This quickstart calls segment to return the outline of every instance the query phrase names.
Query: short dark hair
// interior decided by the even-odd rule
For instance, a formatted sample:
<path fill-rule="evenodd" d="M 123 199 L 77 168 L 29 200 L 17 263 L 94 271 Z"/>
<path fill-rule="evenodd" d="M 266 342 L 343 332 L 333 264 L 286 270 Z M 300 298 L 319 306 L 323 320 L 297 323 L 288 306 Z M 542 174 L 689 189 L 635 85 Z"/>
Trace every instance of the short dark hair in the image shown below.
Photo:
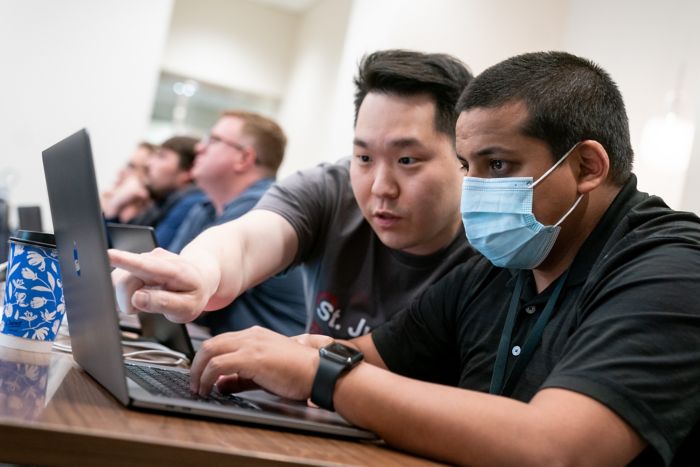
<path fill-rule="evenodd" d="M 256 151 L 256 164 L 263 167 L 269 171 L 271 175 L 275 175 L 283 160 L 287 141 L 286 135 L 278 123 L 271 119 L 257 113 L 240 110 L 230 110 L 222 113 L 220 117 L 232 117 L 241 119 L 243 122 L 242 132 L 253 137 L 254 141 L 253 145 Z"/>
<path fill-rule="evenodd" d="M 458 114 L 455 110 L 455 105 L 463 89 L 472 80 L 472 75 L 465 64 L 454 57 L 444 54 L 428 54 L 415 51 L 394 49 L 378 51 L 363 57 L 359 65 L 358 74 L 354 81 L 356 87 L 355 100 L 355 124 L 362 102 L 368 93 L 373 92 L 408 96 L 427 94 L 433 98 L 436 106 L 435 126 L 438 131 L 446 134 L 454 140 L 456 122 Z"/>
<path fill-rule="evenodd" d="M 189 170 L 192 168 L 196 155 L 195 146 L 199 140 L 195 138 L 187 136 L 174 136 L 163 142 L 160 146 L 162 148 L 171 150 L 179 155 L 179 168 L 183 170 Z"/>
<path fill-rule="evenodd" d="M 149 152 L 153 152 L 153 151 L 157 150 L 157 145 L 154 144 L 147 141 L 140 141 L 137 146 L 137 148 L 141 148 L 144 149 Z"/>
<path fill-rule="evenodd" d="M 487 69 L 476 77 L 464 91 L 457 104 L 458 113 L 479 107 L 492 108 L 515 102 L 524 102 L 529 115 L 523 126 L 524 134 L 542 140 L 548 144 L 556 160 L 578 142 L 589 139 L 599 142 L 608 152 L 610 159 L 610 171 L 608 179 L 617 184 L 622 184 L 629 178 L 632 169 L 633 153 L 630 141 L 629 125 L 624 103 L 620 91 L 606 71 L 592 61 L 563 52 L 538 52 L 519 55 L 508 59 Z"/>

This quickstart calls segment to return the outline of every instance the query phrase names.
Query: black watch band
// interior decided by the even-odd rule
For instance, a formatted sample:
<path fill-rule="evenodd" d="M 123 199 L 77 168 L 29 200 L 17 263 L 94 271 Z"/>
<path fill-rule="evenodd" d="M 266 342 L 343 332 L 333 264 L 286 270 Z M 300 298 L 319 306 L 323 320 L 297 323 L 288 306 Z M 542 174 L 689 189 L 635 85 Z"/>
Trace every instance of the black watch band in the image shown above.
<path fill-rule="evenodd" d="M 347 346 L 337 343 L 333 343 L 319 350 L 319 365 L 313 383 L 311 395 L 311 401 L 315 404 L 322 408 L 334 411 L 333 396 L 337 379 L 344 373 L 359 363 L 363 359 L 363 354 L 359 351 Z"/>
<path fill-rule="evenodd" d="M 311 401 L 320 407 L 334 412 L 333 395 L 336 382 L 340 375 L 347 369 L 345 364 L 329 360 L 325 358 L 321 357 L 319 363 L 319 367 L 315 376 L 312 389 Z"/>

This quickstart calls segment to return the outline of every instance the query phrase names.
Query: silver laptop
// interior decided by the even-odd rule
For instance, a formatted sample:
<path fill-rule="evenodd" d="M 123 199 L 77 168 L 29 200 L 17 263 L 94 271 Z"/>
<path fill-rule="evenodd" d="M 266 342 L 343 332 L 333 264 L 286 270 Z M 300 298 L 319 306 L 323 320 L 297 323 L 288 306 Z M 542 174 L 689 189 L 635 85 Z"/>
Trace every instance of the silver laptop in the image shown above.
<path fill-rule="evenodd" d="M 185 370 L 150 365 L 126 363 L 123 358 L 114 291 L 111 280 L 104 223 L 102 219 L 89 137 L 84 129 L 43 151 L 43 162 L 61 269 L 74 360 L 92 377 L 126 407 L 225 419 L 274 427 L 357 438 L 373 439 L 374 434 L 351 425 L 336 413 L 307 407 L 305 403 L 284 400 L 263 391 L 252 391 L 230 396 L 221 395 L 215 392 L 205 399 L 189 393 L 189 373 Z"/>
<path fill-rule="evenodd" d="M 143 339 L 157 342 L 186 355 L 190 360 L 194 357 L 195 349 L 192 340 L 185 324 L 171 322 L 162 315 L 150 313 L 137 313 L 139 328 L 135 328 L 134 323 L 127 317 L 120 320 L 120 329 L 138 332 Z M 158 245 L 153 227 L 115 223 L 107 223 L 106 227 L 109 247 L 136 253 L 142 253 L 151 251 Z"/>

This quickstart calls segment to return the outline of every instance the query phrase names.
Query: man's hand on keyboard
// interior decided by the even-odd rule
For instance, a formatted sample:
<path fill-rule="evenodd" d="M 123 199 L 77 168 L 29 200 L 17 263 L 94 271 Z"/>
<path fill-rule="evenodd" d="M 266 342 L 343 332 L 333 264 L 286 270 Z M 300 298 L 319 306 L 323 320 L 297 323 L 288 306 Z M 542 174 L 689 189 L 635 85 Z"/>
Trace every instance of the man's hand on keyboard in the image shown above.
<path fill-rule="evenodd" d="M 191 368 L 191 390 L 202 395 L 208 395 L 215 383 L 220 392 L 236 392 L 258 386 L 283 397 L 296 400 L 305 400 L 310 396 L 312 383 L 318 364 L 319 355 L 317 349 L 266 329 L 256 326 L 243 331 L 221 334 L 205 341 L 196 355 Z"/>

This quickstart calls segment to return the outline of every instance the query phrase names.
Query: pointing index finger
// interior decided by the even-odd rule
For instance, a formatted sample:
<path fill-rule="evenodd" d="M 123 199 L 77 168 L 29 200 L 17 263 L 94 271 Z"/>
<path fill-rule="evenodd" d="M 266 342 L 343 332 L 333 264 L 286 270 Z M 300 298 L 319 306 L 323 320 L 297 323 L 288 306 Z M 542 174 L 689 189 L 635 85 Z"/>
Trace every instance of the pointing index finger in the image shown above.
<path fill-rule="evenodd" d="M 110 263 L 114 267 L 120 268 L 132 273 L 136 273 L 144 270 L 143 262 L 139 254 L 121 250 L 113 249 L 108 249 L 107 251 Z"/>
<path fill-rule="evenodd" d="M 147 285 L 160 285 L 174 291 L 188 291 L 192 289 L 193 284 L 182 277 L 183 267 L 179 256 L 174 254 L 157 254 L 156 252 L 137 254 L 119 250 L 109 249 L 108 253 L 111 265 L 124 270 L 140 279 Z"/>

